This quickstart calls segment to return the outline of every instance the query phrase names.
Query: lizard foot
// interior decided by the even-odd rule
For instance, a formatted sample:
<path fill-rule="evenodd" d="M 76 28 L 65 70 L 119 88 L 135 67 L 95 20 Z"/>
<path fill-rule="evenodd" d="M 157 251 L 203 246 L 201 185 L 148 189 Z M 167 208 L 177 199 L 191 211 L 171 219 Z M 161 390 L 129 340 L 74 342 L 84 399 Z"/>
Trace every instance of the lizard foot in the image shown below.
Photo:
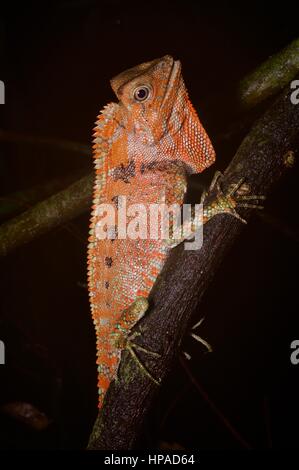
<path fill-rule="evenodd" d="M 143 363 L 142 363 L 137 354 L 136 351 L 140 351 L 157 358 L 162 356 L 159 353 L 149 350 L 133 342 L 133 338 L 134 339 L 142 334 L 139 332 L 134 332 L 128 339 L 127 341 L 126 348 L 130 353 L 137 364 L 145 375 L 150 379 L 157 385 L 160 385 L 161 381 L 160 379 L 157 380 L 148 370 Z"/>
<path fill-rule="evenodd" d="M 229 186 L 229 187 L 224 193 L 222 190 L 219 181 L 219 179 L 223 176 L 221 172 L 217 171 L 214 176 L 209 189 L 212 191 L 216 186 L 217 192 L 216 199 L 212 203 L 207 205 L 204 209 L 204 218 L 209 219 L 218 214 L 224 213 L 231 215 L 239 220 L 243 223 L 247 223 L 248 222 L 239 215 L 236 209 L 240 207 L 255 209 L 263 209 L 262 205 L 249 202 L 254 201 L 258 202 L 265 199 L 265 196 L 261 195 L 254 195 L 248 194 L 249 188 L 245 182 L 245 178 L 241 178 L 235 183 Z M 202 203 L 205 200 L 207 193 L 202 194 Z"/>
<path fill-rule="evenodd" d="M 133 341 L 136 337 L 141 336 L 142 332 L 136 331 L 130 334 L 131 328 L 142 318 L 149 306 L 147 298 L 140 296 L 138 296 L 132 304 L 122 312 L 121 318 L 115 328 L 115 330 L 112 334 L 112 341 L 114 346 L 119 350 L 127 349 L 145 375 L 147 375 L 155 384 L 160 385 L 160 380 L 155 379 L 138 357 L 137 351 L 140 351 L 154 357 L 160 357 L 160 354 L 146 349 Z"/>
<path fill-rule="evenodd" d="M 230 185 L 228 189 L 223 193 L 219 180 L 223 176 L 221 172 L 217 171 L 214 176 L 210 186 L 209 191 L 204 191 L 202 194 L 200 203 L 203 204 L 203 210 L 199 218 L 193 218 L 191 228 L 188 220 L 185 224 L 185 222 L 178 228 L 178 232 L 174 231 L 173 237 L 164 240 L 164 244 L 166 248 L 173 248 L 175 247 L 187 239 L 192 238 L 201 225 L 205 223 L 218 214 L 227 214 L 239 219 L 243 224 L 248 222 L 237 213 L 237 208 L 264 209 L 259 203 L 259 201 L 266 199 L 264 195 L 257 195 L 247 194 L 250 190 L 249 186 L 245 183 L 245 178 L 241 178 L 235 183 Z M 205 203 L 207 196 L 216 188 L 217 192 L 215 197 L 211 202 Z M 257 203 L 258 204 L 250 202 L 252 201 L 258 202 Z"/>

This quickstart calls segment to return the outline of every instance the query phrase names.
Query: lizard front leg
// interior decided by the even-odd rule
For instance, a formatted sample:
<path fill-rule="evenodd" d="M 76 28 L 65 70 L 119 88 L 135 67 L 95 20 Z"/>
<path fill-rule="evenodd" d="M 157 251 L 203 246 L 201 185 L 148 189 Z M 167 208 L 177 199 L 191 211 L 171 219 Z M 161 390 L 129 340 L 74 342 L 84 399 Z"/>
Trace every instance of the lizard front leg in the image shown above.
<path fill-rule="evenodd" d="M 239 219 L 243 224 L 248 222 L 240 216 L 236 209 L 240 207 L 255 209 L 263 209 L 263 206 L 257 204 L 253 204 L 249 201 L 255 200 L 254 201 L 264 200 L 266 196 L 260 195 L 256 195 L 246 194 L 246 190 L 248 191 L 244 178 L 240 178 L 235 184 L 230 185 L 227 191 L 223 192 L 218 179 L 223 176 L 221 172 L 217 171 L 214 176 L 209 189 L 209 192 L 204 191 L 201 197 L 200 203 L 203 204 L 203 208 L 202 213 L 193 215 L 191 225 L 189 221 L 184 222 L 173 234 L 171 239 L 166 240 L 166 243 L 171 249 L 187 239 L 192 238 L 201 225 L 205 224 L 216 215 L 221 214 L 227 214 Z M 215 189 L 216 186 L 217 192 L 215 198 L 205 205 L 207 195 Z"/>
<path fill-rule="evenodd" d="M 230 185 L 227 191 L 223 192 L 220 185 L 219 180 L 224 175 L 219 171 L 217 171 L 214 176 L 210 185 L 209 192 L 213 191 L 216 186 L 217 192 L 215 200 L 205 206 L 205 201 L 207 197 L 207 193 L 205 191 L 202 196 L 201 201 L 204 205 L 203 216 L 203 224 L 216 215 L 223 213 L 231 215 L 246 224 L 246 220 L 240 217 L 236 210 L 237 208 L 242 207 L 254 209 L 263 209 L 262 205 L 245 202 L 253 200 L 257 201 L 264 200 L 266 196 L 248 194 L 248 188 L 245 182 L 245 178 L 243 177 L 239 179 L 236 183 Z"/>

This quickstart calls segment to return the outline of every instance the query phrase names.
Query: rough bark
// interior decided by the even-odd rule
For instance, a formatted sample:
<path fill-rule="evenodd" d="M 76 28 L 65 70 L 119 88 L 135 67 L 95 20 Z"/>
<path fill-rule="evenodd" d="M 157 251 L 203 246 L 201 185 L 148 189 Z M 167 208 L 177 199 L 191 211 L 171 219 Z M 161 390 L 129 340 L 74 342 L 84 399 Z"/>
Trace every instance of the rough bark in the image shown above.
<path fill-rule="evenodd" d="M 143 335 L 135 341 L 147 349 L 160 352 L 161 358 L 152 360 L 147 354 L 139 353 L 139 357 L 154 376 L 163 379 L 170 369 L 177 353 L 190 316 L 207 289 L 214 274 L 225 255 L 244 227 L 239 221 L 229 215 L 219 215 L 210 221 L 204 228 L 204 245 L 199 251 L 185 251 L 183 243 L 173 250 L 167 263 L 157 281 L 150 297 L 151 308 L 137 327 L 143 330 Z M 226 171 L 221 183 L 224 188 L 244 176 L 253 193 L 268 195 L 287 168 L 292 166 L 299 139 L 299 107 L 292 104 L 290 100 L 291 91 L 288 86 L 286 91 L 281 95 L 247 135 Z M 158 387 L 142 373 L 128 352 L 123 351 L 118 382 L 113 382 L 109 389 L 102 409 L 99 414 L 90 437 L 88 449 L 122 450 L 134 448 L 140 434 L 144 420 Z M 250 215 L 250 210 L 246 209 L 238 212 L 245 218 Z"/>

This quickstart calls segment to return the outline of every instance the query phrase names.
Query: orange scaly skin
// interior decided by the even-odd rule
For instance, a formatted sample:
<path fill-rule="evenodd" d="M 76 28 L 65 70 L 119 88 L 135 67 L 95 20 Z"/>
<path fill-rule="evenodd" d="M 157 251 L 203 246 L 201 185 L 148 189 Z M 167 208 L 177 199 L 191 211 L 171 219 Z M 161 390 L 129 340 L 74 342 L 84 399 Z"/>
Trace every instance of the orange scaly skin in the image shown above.
<path fill-rule="evenodd" d="M 120 209 L 121 196 L 126 196 L 127 206 L 133 203 L 148 205 L 161 202 L 182 204 L 186 188 L 186 174 L 201 172 L 215 161 L 215 155 L 212 145 L 189 100 L 182 76 L 180 62 L 167 56 L 130 69 L 114 78 L 110 83 L 120 102 L 107 105 L 99 116 L 94 131 L 94 154 L 96 173 L 89 245 L 88 263 L 90 303 L 97 336 L 97 351 L 99 403 L 100 408 L 110 383 L 116 376 L 121 354 L 131 329 L 145 312 L 146 308 L 130 308 L 136 299 L 147 298 L 164 264 L 170 249 L 162 240 L 119 238 L 99 240 L 96 236 L 96 226 L 100 219 L 96 209 L 101 203 L 115 204 L 116 215 Z M 139 102 L 138 90 L 145 88 L 150 96 Z"/>

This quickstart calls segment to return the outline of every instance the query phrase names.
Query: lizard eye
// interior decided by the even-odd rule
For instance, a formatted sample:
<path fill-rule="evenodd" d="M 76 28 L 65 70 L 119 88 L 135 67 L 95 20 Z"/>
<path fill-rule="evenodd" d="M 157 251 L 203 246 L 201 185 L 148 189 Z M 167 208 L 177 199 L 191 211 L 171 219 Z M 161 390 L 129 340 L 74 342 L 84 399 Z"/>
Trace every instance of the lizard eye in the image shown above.
<path fill-rule="evenodd" d="M 142 102 L 143 102 L 149 98 L 151 90 L 150 89 L 148 86 L 142 85 L 144 86 L 140 86 L 135 89 L 133 94 L 135 101 Z"/>

